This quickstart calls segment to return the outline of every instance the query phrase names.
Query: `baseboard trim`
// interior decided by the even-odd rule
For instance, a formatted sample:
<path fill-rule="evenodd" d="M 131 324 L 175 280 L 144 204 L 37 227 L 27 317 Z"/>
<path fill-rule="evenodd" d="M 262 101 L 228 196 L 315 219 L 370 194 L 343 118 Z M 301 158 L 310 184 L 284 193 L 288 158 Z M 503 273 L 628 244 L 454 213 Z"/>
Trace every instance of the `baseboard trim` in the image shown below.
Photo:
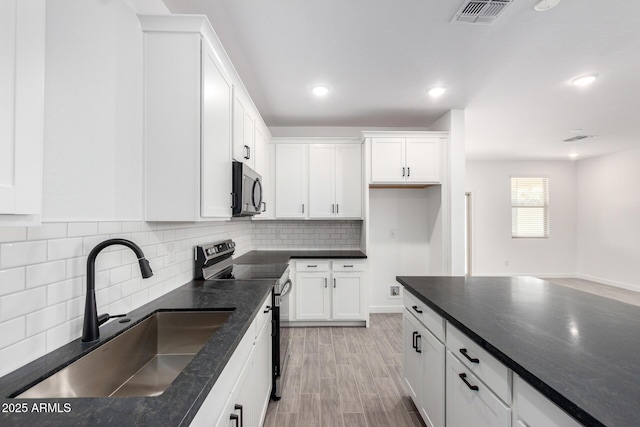
<path fill-rule="evenodd" d="M 352 321 L 323 321 L 325 320 L 313 321 L 309 320 L 303 321 L 295 321 L 282 321 L 281 324 L 284 327 L 296 328 L 297 327 L 351 327 L 355 326 L 359 327 L 366 326 L 366 320 Z"/>
<path fill-rule="evenodd" d="M 369 313 L 402 313 L 403 311 L 404 306 L 403 305 L 399 305 L 397 306 L 369 306 Z"/>

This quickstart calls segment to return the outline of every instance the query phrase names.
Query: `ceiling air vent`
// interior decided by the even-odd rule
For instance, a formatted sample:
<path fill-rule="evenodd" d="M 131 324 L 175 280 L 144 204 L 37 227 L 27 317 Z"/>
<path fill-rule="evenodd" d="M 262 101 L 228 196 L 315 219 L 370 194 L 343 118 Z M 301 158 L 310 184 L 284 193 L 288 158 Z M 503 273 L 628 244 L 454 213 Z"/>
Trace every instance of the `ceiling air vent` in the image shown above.
<path fill-rule="evenodd" d="M 576 136 L 563 140 L 563 142 L 575 142 L 586 139 L 595 137 L 595 135 L 576 135 Z"/>
<path fill-rule="evenodd" d="M 452 20 L 452 22 L 456 22 L 476 24 L 492 24 L 504 11 L 508 5 L 512 3 L 513 0 L 467 0 L 460 8 Z"/>

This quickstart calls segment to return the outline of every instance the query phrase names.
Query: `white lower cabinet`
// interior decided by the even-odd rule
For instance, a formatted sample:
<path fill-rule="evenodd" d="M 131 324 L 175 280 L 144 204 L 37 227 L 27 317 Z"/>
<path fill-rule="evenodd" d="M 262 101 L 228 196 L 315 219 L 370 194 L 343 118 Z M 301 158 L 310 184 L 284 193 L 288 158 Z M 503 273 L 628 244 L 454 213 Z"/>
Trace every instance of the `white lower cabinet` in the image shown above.
<path fill-rule="evenodd" d="M 271 312 L 267 310 L 271 303 L 271 293 L 263 301 L 259 314 L 250 326 L 197 413 L 191 423 L 190 427 L 257 427 L 261 425 L 265 416 L 271 393 L 271 360 L 272 355 L 271 326 Z"/>
<path fill-rule="evenodd" d="M 404 380 L 410 391 L 413 400 L 422 418 L 429 427 L 445 427 L 445 383 L 444 379 L 445 365 L 445 345 L 440 341 L 405 308 L 404 315 Z"/>
<path fill-rule="evenodd" d="M 506 405 L 487 387 L 460 362 L 451 352 L 447 352 L 446 367 L 446 414 L 448 427 L 465 427 L 469 426 L 484 427 L 511 427 L 511 409 Z"/>
<path fill-rule="evenodd" d="M 579 427 L 580 424 L 523 380 L 520 376 L 514 375 L 513 383 L 514 387 L 514 403 L 513 426 L 516 427 Z"/>
<path fill-rule="evenodd" d="M 367 310 L 365 306 L 365 299 L 366 291 L 365 287 L 366 261 L 360 260 L 347 260 L 341 259 L 332 261 L 324 260 L 308 260 L 296 262 L 295 285 L 295 317 L 294 321 L 358 321 L 367 320 Z"/>

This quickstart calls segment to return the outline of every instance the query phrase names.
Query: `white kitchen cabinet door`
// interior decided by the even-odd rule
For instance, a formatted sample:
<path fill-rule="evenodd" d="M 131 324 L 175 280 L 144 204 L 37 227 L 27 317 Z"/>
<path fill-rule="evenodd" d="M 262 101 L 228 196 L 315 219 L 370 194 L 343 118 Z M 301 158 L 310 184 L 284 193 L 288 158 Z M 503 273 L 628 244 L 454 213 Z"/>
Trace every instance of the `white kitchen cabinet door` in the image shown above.
<path fill-rule="evenodd" d="M 329 281 L 329 272 L 310 273 L 304 272 L 298 272 L 296 276 L 296 319 L 301 321 L 306 320 L 326 320 L 330 318 L 331 313 L 330 302 Z"/>
<path fill-rule="evenodd" d="M 406 182 L 411 183 L 435 183 L 439 182 L 439 138 L 406 138 Z"/>
<path fill-rule="evenodd" d="M 446 362 L 446 409 L 447 427 L 466 427 L 471 425 L 479 427 L 511 427 L 511 409 L 501 402 L 499 398 L 462 364 L 452 353 L 447 351 Z"/>
<path fill-rule="evenodd" d="M 0 223 L 9 223 L 21 220 L 34 224 L 38 223 L 42 202 L 44 103 L 45 20 L 45 0 L 7 0 L 0 2 L 0 81 Z M 16 215 L 24 215 L 20 220 Z"/>
<path fill-rule="evenodd" d="M 252 389 L 253 383 L 253 372 L 255 352 L 254 346 L 252 346 L 250 355 L 241 372 L 225 411 L 216 425 L 216 427 L 227 427 L 254 426 L 254 418 L 253 393 Z M 238 417 L 236 422 L 233 417 Z"/>
<path fill-rule="evenodd" d="M 251 218 L 255 220 L 268 219 L 274 219 L 274 205 L 275 183 L 273 172 L 271 167 L 274 155 L 272 146 L 267 139 L 266 132 L 257 127 L 255 128 L 255 152 L 254 156 L 255 164 L 255 171 L 262 176 L 263 197 L 262 212 L 258 215 Z"/>
<path fill-rule="evenodd" d="M 421 355 L 416 348 L 416 337 L 420 334 L 421 328 L 417 320 L 405 309 L 403 316 L 403 323 L 404 349 L 403 353 L 404 359 L 403 368 L 404 366 L 404 381 L 415 404 L 419 406 L 422 399 L 422 387 L 424 381 L 422 375 L 422 360 Z"/>
<path fill-rule="evenodd" d="M 423 418 L 429 427 L 445 427 L 445 360 L 446 350 L 444 344 L 440 342 L 437 338 L 426 329 L 422 328 L 417 344 L 422 360 L 422 377 L 423 385 L 418 407 Z"/>
<path fill-rule="evenodd" d="M 245 154 L 243 158 L 243 162 L 248 165 L 253 170 L 255 166 L 255 157 L 254 153 L 255 145 L 255 124 L 256 120 L 254 116 L 251 112 L 251 108 L 245 109 L 244 126 L 244 131 L 243 133 Z"/>
<path fill-rule="evenodd" d="M 275 169 L 276 183 L 276 218 L 295 218 L 302 219 L 308 217 L 308 166 L 309 161 L 308 156 L 308 145 L 304 144 L 276 144 L 276 165 Z"/>
<path fill-rule="evenodd" d="M 309 149 L 309 212 L 309 218 L 330 218 L 335 216 L 336 207 L 335 196 L 335 145 L 331 144 L 312 144 Z"/>
<path fill-rule="evenodd" d="M 254 425 L 259 425 L 265 416 L 270 399 L 272 384 L 272 341 L 271 339 L 272 325 L 271 321 L 266 321 L 258 334 L 255 345 L 254 360 L 254 380 L 253 393 L 254 411 L 253 418 L 257 424 Z M 271 317 L 271 311 L 267 314 Z"/>
<path fill-rule="evenodd" d="M 374 183 L 401 183 L 405 181 L 406 168 L 405 163 L 405 138 L 373 138 L 371 146 L 371 181 Z"/>
<path fill-rule="evenodd" d="M 362 177 L 362 152 L 360 144 L 335 145 L 335 191 L 336 217 L 341 218 L 362 218 L 362 196 L 363 192 Z"/>
<path fill-rule="evenodd" d="M 231 110 L 232 106 L 232 85 L 218 67 L 216 62 L 215 53 L 207 41 L 202 40 L 202 108 L 201 117 L 202 125 L 201 148 L 201 214 L 203 218 L 230 217 L 229 190 L 231 186 L 231 165 L 230 144 L 232 128 Z"/>
<path fill-rule="evenodd" d="M 364 274 L 356 273 L 343 273 L 333 272 L 333 301 L 332 318 L 335 320 L 361 320 L 365 318 L 364 311 Z"/>
<path fill-rule="evenodd" d="M 233 159 L 246 164 L 253 169 L 255 165 L 254 160 L 255 117 L 252 112 L 252 107 L 250 103 L 244 95 L 243 89 L 235 87 L 234 90 L 233 113 Z"/>
<path fill-rule="evenodd" d="M 514 426 L 533 427 L 578 427 L 582 424 L 580 424 L 561 409 L 549 400 L 518 376 L 514 374 L 513 378 L 514 410 Z"/>

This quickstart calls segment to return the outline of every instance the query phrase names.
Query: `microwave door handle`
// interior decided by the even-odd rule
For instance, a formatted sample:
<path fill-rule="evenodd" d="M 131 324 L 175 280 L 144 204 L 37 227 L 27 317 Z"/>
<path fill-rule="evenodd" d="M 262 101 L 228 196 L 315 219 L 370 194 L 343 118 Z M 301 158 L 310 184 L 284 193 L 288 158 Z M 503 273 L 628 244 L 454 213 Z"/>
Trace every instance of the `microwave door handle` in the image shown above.
<path fill-rule="evenodd" d="M 284 299 L 290 292 L 292 288 L 292 283 L 291 279 L 288 279 L 283 286 L 283 287 L 282 291 L 278 294 L 275 294 L 280 297 L 280 300 Z"/>

